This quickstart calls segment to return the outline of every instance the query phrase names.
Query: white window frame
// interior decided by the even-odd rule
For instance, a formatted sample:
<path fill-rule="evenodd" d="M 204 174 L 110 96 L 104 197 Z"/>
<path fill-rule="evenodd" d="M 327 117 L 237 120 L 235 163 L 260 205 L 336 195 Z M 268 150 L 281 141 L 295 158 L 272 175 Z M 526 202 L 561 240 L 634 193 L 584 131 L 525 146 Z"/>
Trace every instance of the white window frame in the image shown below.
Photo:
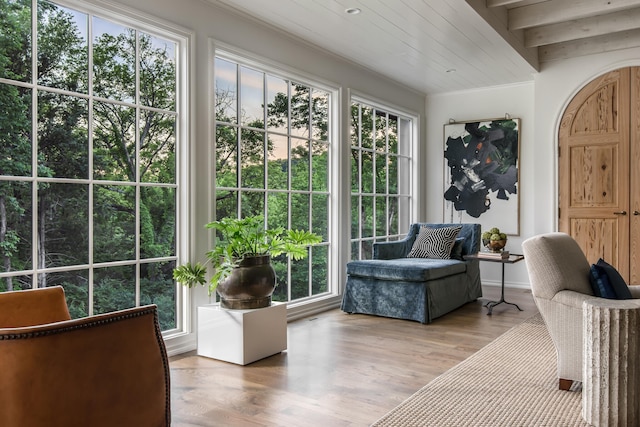
<path fill-rule="evenodd" d="M 112 21 L 148 34 L 176 43 L 176 184 L 176 256 L 165 258 L 179 260 L 189 251 L 187 243 L 189 234 L 189 212 L 188 208 L 190 199 L 189 178 L 188 174 L 190 159 L 189 143 L 192 139 L 193 120 L 190 113 L 191 97 L 189 91 L 193 70 L 191 55 L 194 33 L 185 29 L 127 7 L 111 3 L 76 0 L 51 0 L 55 4 Z M 178 347 L 184 347 L 186 342 L 193 342 L 196 338 L 188 336 L 192 333 L 190 320 L 192 313 L 189 302 L 189 294 L 185 288 L 176 286 L 176 328 L 163 332 L 169 353 L 177 353 L 172 348 L 172 340 L 183 340 L 176 343 Z M 35 189 L 37 182 L 48 181 L 34 176 L 32 171 L 31 177 L 18 177 L 15 181 L 32 181 Z M 20 275 L 27 274 L 33 275 L 34 287 L 37 282 L 36 277 L 37 269 L 21 271 Z M 38 85 L 32 81 L 19 84 L 24 88 L 37 89 Z M 37 43 L 36 28 L 35 23 L 32 27 L 32 43 L 35 48 Z M 37 119 L 32 120 L 32 135 L 37 136 Z M 139 284 L 136 284 L 136 304 L 139 304 Z M 118 261 L 111 263 L 100 263 L 100 266 L 119 265 Z M 37 10 L 37 0 L 32 0 L 32 10 Z M 32 66 L 35 67 L 37 59 L 36 55 L 32 55 Z M 92 272 L 93 264 L 91 260 L 87 266 Z M 38 224 L 34 224 L 33 236 L 37 236 L 35 228 Z M 32 116 L 36 118 L 34 102 Z M 72 179 L 65 179 L 64 182 L 77 182 Z M 34 207 L 38 195 L 34 192 Z M 88 182 L 94 182 L 93 177 L 89 177 Z M 57 267 L 58 272 L 66 267 Z M 15 274 L 8 273 L 2 276 L 10 276 Z M 53 89 L 54 92 L 67 93 Z M 135 265 L 141 264 L 139 258 Z M 33 165 L 33 171 L 38 169 Z M 86 183 L 87 179 L 80 182 Z"/>
<path fill-rule="evenodd" d="M 376 235 L 375 226 L 372 238 L 363 238 L 358 230 L 358 238 L 352 239 L 351 214 L 349 225 L 349 253 L 354 241 L 361 242 L 365 240 L 373 242 L 398 239 L 405 236 L 411 223 L 415 222 L 417 217 L 418 199 L 414 193 L 417 187 L 418 168 L 419 114 L 410 112 L 385 101 L 354 91 L 350 91 L 348 116 L 351 120 L 351 107 L 355 102 L 398 117 L 398 132 L 401 139 L 398 143 L 398 155 L 408 160 L 410 168 L 402 183 L 406 190 L 398 193 L 397 196 L 405 197 L 408 205 L 403 208 L 405 212 L 398 220 L 398 234 L 389 234 L 387 224 L 387 233 L 382 236 Z M 349 213 L 353 210 L 351 206 L 352 194 L 351 172 L 349 163 L 349 186 L 347 190 L 350 208 Z M 348 150 L 350 159 L 353 146 L 351 139 L 351 129 L 349 129 Z M 388 196 L 388 194 L 379 194 L 374 192 L 373 196 Z M 351 259 L 355 256 L 351 253 L 347 260 Z M 408 133 L 408 141 L 403 141 Z M 361 172 L 357 175 L 361 179 Z M 387 174 L 387 187 L 389 178 Z"/>
<path fill-rule="evenodd" d="M 215 137 L 215 115 L 213 97 L 215 72 L 213 64 L 216 56 L 235 62 L 240 65 L 249 67 L 288 80 L 311 84 L 316 88 L 330 93 L 330 125 L 328 130 L 329 158 L 328 172 L 329 176 L 328 196 L 329 200 L 329 215 L 328 222 L 329 226 L 328 241 L 324 242 L 328 247 L 328 276 L 327 280 L 328 288 L 327 292 L 320 295 L 295 300 L 287 303 L 287 316 L 289 320 L 298 318 L 336 306 L 341 295 L 339 260 L 335 242 L 340 240 L 335 213 L 339 212 L 339 208 L 335 202 L 339 179 L 335 179 L 336 161 L 339 157 L 339 133 L 341 128 L 340 115 L 340 109 L 341 92 L 337 85 L 318 77 L 300 71 L 216 40 L 210 39 L 209 80 L 211 85 L 208 91 L 210 98 L 208 102 L 209 108 L 210 126 L 209 145 L 213 148 Z M 210 180 L 211 186 L 209 194 L 213 197 L 214 193 L 215 171 L 214 165 Z M 211 210 L 209 218 L 213 218 L 215 210 L 214 201 L 209 204 Z M 210 164 L 215 165 L 215 154 L 211 148 Z M 207 237 L 210 243 L 212 236 Z"/>

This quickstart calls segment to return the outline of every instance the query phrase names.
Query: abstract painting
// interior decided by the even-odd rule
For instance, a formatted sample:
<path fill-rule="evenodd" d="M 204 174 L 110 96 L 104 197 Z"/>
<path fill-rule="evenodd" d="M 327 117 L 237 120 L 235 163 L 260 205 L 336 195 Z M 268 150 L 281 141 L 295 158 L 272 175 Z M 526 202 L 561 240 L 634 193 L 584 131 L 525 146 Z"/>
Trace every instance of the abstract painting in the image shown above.
<path fill-rule="evenodd" d="M 444 186 L 444 222 L 481 223 L 483 231 L 497 226 L 506 234 L 519 235 L 519 170 L 520 120 L 507 118 L 490 120 L 451 123 L 444 125 L 444 151 L 445 169 Z"/>

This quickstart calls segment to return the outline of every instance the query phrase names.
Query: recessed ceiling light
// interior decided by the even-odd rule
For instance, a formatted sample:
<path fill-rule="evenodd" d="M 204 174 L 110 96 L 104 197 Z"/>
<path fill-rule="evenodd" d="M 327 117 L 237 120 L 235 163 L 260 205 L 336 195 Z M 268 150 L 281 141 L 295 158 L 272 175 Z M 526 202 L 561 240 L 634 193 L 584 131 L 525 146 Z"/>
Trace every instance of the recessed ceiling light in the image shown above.
<path fill-rule="evenodd" d="M 356 15 L 360 13 L 361 13 L 361 9 L 357 8 L 347 8 L 346 10 L 345 8 L 345 13 L 352 15 Z"/>

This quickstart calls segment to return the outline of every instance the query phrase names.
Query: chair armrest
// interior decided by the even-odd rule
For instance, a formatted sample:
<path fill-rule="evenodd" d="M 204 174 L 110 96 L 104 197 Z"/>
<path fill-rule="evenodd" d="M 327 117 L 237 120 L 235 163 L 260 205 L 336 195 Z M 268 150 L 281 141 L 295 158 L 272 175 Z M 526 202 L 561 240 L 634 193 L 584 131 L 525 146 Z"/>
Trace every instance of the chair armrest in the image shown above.
<path fill-rule="evenodd" d="M 397 241 L 384 242 L 380 242 L 374 243 L 373 248 L 373 259 L 393 259 L 404 258 L 410 252 L 412 244 L 410 242 L 406 237 L 405 239 Z"/>
<path fill-rule="evenodd" d="M 622 300 L 602 298 L 598 298 L 597 301 L 586 301 L 586 304 L 583 305 L 583 310 L 596 308 L 604 312 L 608 312 L 616 310 L 624 311 L 631 310 L 640 310 L 640 299 L 626 299 Z"/>
<path fill-rule="evenodd" d="M 629 286 L 629 289 L 631 293 L 632 297 L 632 298 L 636 299 L 640 298 L 640 286 Z"/>
<path fill-rule="evenodd" d="M 170 426 L 170 386 L 168 358 L 157 320 L 157 307 L 153 305 L 84 318 L 28 327 L 0 329 L 0 400 L 0 425 L 25 427 L 48 426 L 100 426 L 135 425 Z"/>
<path fill-rule="evenodd" d="M 568 290 L 563 290 L 556 293 L 552 300 L 553 301 L 564 305 L 582 310 L 582 305 L 584 301 L 598 300 L 602 298 L 600 298 L 595 296 L 589 295 L 574 291 Z"/>
<path fill-rule="evenodd" d="M 553 301 L 575 308 L 582 309 L 582 305 L 584 301 L 588 301 L 596 303 L 604 298 L 584 294 L 574 291 L 568 290 L 564 290 L 559 292 L 554 296 Z M 630 291 L 632 295 L 633 299 L 640 299 L 640 287 L 630 286 Z M 626 301 L 624 300 L 615 300 L 608 300 L 611 301 Z"/>

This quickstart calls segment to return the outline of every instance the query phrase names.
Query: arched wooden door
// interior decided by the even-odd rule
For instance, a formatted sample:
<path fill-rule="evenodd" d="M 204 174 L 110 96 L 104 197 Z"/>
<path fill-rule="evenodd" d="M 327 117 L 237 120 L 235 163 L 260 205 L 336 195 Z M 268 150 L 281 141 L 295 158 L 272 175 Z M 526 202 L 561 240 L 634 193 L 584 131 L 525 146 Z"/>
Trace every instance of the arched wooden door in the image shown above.
<path fill-rule="evenodd" d="M 601 258 L 615 266 L 629 284 L 640 284 L 640 70 L 640 66 L 615 70 L 597 78 L 584 87 L 571 101 L 562 118 L 559 133 L 559 230 L 574 236 L 592 264 Z"/>

